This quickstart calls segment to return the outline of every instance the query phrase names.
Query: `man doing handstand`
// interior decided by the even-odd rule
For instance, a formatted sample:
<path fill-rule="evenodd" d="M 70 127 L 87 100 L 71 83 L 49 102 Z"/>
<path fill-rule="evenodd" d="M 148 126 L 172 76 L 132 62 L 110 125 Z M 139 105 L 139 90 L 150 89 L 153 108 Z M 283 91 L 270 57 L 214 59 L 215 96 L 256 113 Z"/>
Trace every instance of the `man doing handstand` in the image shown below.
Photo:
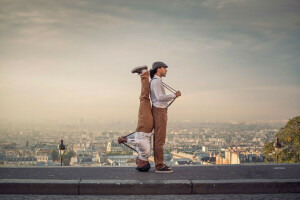
<path fill-rule="evenodd" d="M 148 160 L 151 154 L 151 139 L 153 127 L 153 119 L 150 100 L 149 96 L 150 94 L 149 76 L 149 72 L 147 66 L 141 66 L 133 69 L 131 73 L 136 73 L 140 75 L 141 79 L 141 89 L 140 102 L 138 118 L 138 124 L 135 133 L 132 134 L 126 137 L 124 136 L 118 138 L 118 143 L 120 144 L 124 142 L 133 145 L 136 149 L 138 153 L 138 157 L 136 161 L 138 171 L 147 172 L 150 168 L 150 164 Z"/>

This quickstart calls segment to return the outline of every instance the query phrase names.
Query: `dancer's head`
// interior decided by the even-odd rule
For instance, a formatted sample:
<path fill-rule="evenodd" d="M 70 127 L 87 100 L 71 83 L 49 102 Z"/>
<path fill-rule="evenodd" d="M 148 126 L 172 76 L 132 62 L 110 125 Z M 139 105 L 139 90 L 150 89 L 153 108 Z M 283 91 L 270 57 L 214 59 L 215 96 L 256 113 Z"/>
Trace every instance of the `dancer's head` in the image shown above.
<path fill-rule="evenodd" d="M 165 63 L 158 61 L 156 62 L 154 62 L 152 66 L 152 70 L 151 68 L 150 73 L 151 80 L 154 76 L 155 75 L 156 75 L 160 77 L 165 77 L 167 73 L 167 69 L 168 67 Z"/>

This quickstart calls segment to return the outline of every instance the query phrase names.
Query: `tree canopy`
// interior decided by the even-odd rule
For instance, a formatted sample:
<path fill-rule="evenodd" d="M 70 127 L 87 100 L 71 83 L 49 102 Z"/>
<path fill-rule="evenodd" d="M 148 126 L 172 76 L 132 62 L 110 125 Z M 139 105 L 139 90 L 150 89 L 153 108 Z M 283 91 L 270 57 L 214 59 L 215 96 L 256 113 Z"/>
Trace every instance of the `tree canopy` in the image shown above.
<path fill-rule="evenodd" d="M 64 151 L 63 158 L 63 162 L 64 166 L 70 166 L 70 162 L 72 157 L 76 155 L 76 154 L 73 150 L 69 150 L 65 152 Z"/>
<path fill-rule="evenodd" d="M 285 126 L 285 127 L 280 129 L 275 135 L 275 137 L 278 137 L 279 141 L 281 144 L 281 150 L 279 153 L 278 158 L 278 162 L 287 163 L 299 163 L 300 161 L 300 116 L 297 116 L 292 119 L 291 118 Z M 266 162 L 271 162 L 276 159 L 275 158 L 275 154 L 274 142 L 269 142 L 265 144 L 263 151 L 266 158 Z"/>
<path fill-rule="evenodd" d="M 59 160 L 59 155 L 58 150 L 53 150 L 52 149 L 51 154 L 53 161 L 55 161 Z"/>

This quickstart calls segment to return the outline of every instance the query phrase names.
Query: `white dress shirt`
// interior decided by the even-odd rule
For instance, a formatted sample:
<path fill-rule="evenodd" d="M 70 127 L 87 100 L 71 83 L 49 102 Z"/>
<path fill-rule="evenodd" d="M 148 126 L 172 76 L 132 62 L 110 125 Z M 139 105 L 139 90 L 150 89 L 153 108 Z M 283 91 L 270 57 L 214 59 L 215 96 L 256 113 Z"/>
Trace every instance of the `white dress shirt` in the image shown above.
<path fill-rule="evenodd" d="M 151 81 L 150 86 L 150 95 L 153 106 L 157 107 L 158 108 L 166 108 L 168 105 L 168 101 L 172 100 L 172 99 L 176 98 L 176 95 L 174 94 L 166 95 L 165 90 L 162 83 L 162 79 L 159 76 L 155 75 Z"/>

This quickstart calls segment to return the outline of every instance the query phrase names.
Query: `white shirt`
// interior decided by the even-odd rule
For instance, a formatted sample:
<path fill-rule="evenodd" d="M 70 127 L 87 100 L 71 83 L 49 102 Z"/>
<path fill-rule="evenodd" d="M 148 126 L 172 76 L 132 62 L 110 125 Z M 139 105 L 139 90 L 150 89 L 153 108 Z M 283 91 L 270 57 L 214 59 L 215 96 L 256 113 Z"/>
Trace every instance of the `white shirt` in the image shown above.
<path fill-rule="evenodd" d="M 174 94 L 166 95 L 165 90 L 162 83 L 162 79 L 159 76 L 155 75 L 151 81 L 150 86 L 150 95 L 153 106 L 157 107 L 158 108 L 166 108 L 168 105 L 168 101 L 172 100 L 172 99 L 176 98 L 176 95 Z"/>

